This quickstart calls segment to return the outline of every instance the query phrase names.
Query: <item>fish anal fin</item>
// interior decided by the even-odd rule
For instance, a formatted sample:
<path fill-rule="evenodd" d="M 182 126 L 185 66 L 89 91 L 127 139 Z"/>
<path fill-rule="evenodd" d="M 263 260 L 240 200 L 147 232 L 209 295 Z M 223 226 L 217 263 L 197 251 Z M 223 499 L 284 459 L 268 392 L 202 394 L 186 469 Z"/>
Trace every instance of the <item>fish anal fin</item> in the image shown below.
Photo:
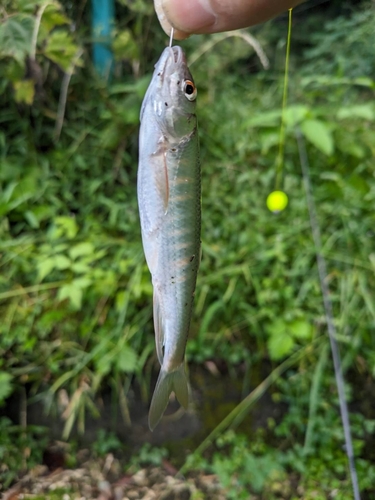
<path fill-rule="evenodd" d="M 164 334 L 164 329 L 162 317 L 162 310 L 160 302 L 159 294 L 156 287 L 154 287 L 153 302 L 153 313 L 155 336 L 157 357 L 161 366 L 163 364 L 163 360 L 164 354 L 163 356 Z"/>

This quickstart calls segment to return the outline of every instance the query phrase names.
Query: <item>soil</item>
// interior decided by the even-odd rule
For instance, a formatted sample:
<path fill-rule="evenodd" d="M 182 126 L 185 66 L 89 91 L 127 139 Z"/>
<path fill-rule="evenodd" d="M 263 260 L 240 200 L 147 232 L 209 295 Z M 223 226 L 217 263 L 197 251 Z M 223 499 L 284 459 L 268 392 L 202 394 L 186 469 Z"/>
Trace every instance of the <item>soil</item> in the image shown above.
<path fill-rule="evenodd" d="M 58 500 L 89 500 L 93 499 L 104 500 L 188 500 L 193 499 L 222 500 L 226 499 L 225 491 L 220 488 L 218 478 L 214 475 L 200 475 L 193 477 L 181 477 L 170 463 L 166 461 L 159 467 L 142 468 L 133 474 L 120 474 L 124 467 L 111 453 L 105 457 L 95 460 L 88 460 L 76 469 L 68 469 L 60 467 L 51 472 L 46 465 L 38 466 L 31 470 L 9 490 L 4 492 L 1 499 L 6 500 L 35 499 Z"/>

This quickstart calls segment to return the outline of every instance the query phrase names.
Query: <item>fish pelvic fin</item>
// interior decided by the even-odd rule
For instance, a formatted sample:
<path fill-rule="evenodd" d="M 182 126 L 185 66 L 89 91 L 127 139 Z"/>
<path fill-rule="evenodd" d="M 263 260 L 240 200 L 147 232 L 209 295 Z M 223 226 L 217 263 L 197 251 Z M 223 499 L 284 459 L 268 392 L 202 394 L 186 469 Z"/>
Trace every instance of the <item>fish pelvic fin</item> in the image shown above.
<path fill-rule="evenodd" d="M 175 393 L 178 401 L 186 410 L 188 406 L 188 387 L 186 373 L 185 375 L 184 362 L 174 372 L 168 372 L 161 368 L 151 403 L 149 414 L 149 427 L 152 432 L 160 421 L 168 404 L 171 392 Z"/>

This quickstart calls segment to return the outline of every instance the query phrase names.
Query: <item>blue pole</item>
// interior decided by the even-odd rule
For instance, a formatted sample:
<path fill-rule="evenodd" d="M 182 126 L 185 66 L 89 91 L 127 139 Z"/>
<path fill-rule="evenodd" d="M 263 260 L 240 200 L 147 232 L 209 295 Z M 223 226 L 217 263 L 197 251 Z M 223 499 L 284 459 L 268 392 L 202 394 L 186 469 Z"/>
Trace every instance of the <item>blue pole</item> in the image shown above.
<path fill-rule="evenodd" d="M 113 56 L 111 47 L 112 37 L 112 32 L 114 25 L 114 0 L 92 0 L 92 24 L 93 46 L 93 59 L 94 65 L 98 73 L 103 77 L 109 79 L 112 73 L 113 61 Z"/>

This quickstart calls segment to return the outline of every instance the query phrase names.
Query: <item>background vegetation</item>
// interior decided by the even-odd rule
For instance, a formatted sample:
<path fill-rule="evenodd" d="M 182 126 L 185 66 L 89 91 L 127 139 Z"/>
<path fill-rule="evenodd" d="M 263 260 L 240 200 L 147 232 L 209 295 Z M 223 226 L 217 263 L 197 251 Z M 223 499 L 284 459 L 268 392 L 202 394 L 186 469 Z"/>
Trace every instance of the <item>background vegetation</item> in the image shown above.
<path fill-rule="evenodd" d="M 329 273 L 328 279 L 344 365 L 361 490 L 365 499 L 375 495 L 374 435 L 375 317 L 375 202 L 374 8 L 369 2 L 334 2 L 326 5 L 304 4 L 294 15 L 283 187 L 289 196 L 289 207 L 278 215 L 268 212 L 264 201 L 274 186 L 279 137 L 287 20 L 286 16 L 251 30 L 269 58 L 269 70 L 265 70 L 251 46 L 242 37 L 194 37 L 184 43 L 199 90 L 199 117 L 202 153 L 203 254 L 187 358 L 190 366 L 213 364 L 224 376 L 241 379 L 243 395 L 263 380 L 258 374 L 270 371 L 301 349 L 299 359 L 277 379 L 271 393 L 275 403 L 283 402 L 287 410 L 279 422 L 269 418 L 255 436 L 228 428 L 214 441 L 208 453 L 189 456 L 187 465 L 217 473 L 230 498 L 248 498 L 249 490 L 259 498 L 352 499 L 321 295 L 294 131 L 298 124 L 307 143 L 313 185 Z M 151 284 L 142 254 L 136 197 L 138 111 L 155 61 L 166 41 L 156 21 L 151 2 L 118 0 L 113 45 L 115 68 L 109 84 L 96 75 L 91 60 L 90 8 L 85 2 L 6 0 L 0 11 L 0 257 L 0 398 L 5 416 L 11 399 L 27 403 L 42 401 L 47 412 L 64 416 L 63 438 L 67 439 L 74 428 L 84 432 L 86 413 L 98 414 L 97 397 L 110 388 L 126 425 L 130 421 L 127 394 L 131 385 L 138 385 L 145 403 L 149 400 L 151 375 L 157 367 L 151 317 Z M 7 487 L 22 468 L 38 462 L 43 449 L 40 433 L 48 438 L 48 432 L 5 417 L 1 419 L 0 463 L 4 463 L 2 484 Z M 142 449 L 143 457 L 162 457 L 167 453 Z M 118 441 L 112 439 L 112 448 L 119 448 Z"/>

